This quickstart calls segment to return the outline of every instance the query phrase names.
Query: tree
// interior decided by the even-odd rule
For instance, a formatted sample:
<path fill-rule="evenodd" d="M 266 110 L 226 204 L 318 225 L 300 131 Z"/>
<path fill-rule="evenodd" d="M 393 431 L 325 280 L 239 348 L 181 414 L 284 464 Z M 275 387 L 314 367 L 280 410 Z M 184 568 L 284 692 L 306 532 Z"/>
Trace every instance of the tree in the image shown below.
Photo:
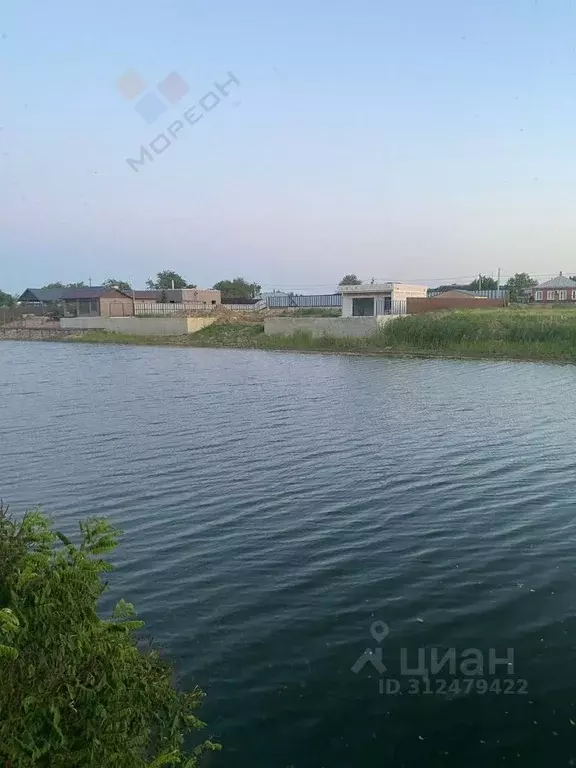
<path fill-rule="evenodd" d="M 168 290 L 173 288 L 178 289 L 187 288 L 195 288 L 196 286 L 188 283 L 183 277 L 174 271 L 170 270 L 164 270 L 156 274 L 156 280 L 149 279 L 146 284 L 150 289 L 161 290 Z"/>
<path fill-rule="evenodd" d="M 80 546 L 75 545 L 61 533 L 54 532 L 47 517 L 39 511 L 27 512 L 21 522 L 14 521 L 0 504 L 0 765 L 12 766 L 85 768 L 152 768 L 177 764 L 196 767 L 200 753 L 220 747 L 207 740 L 191 751 L 183 747 L 183 736 L 203 726 L 196 714 L 203 695 L 199 689 L 180 693 L 173 687 L 171 667 L 151 648 L 140 650 L 133 635 L 144 623 L 134 619 L 134 606 L 121 599 L 110 618 L 100 618 L 97 602 L 107 588 L 101 577 L 113 568 L 103 556 L 115 548 L 120 533 L 105 521 L 94 519 L 80 524 Z"/>
<path fill-rule="evenodd" d="M 359 285 L 363 282 L 354 274 L 347 274 L 339 281 L 339 286 L 352 285 Z"/>
<path fill-rule="evenodd" d="M 103 287 L 110 289 L 118 288 L 118 290 L 123 291 L 130 291 L 131 287 L 130 283 L 121 280 L 117 280 L 110 278 L 101 283 Z"/>
<path fill-rule="evenodd" d="M 14 297 L 10 294 L 0 290 L 0 307 L 10 307 L 14 305 L 15 301 Z"/>
<path fill-rule="evenodd" d="M 496 290 L 498 287 L 498 283 L 496 279 L 481 275 L 477 279 L 471 282 L 466 288 L 471 291 L 486 290 Z"/>
<path fill-rule="evenodd" d="M 536 280 L 530 277 L 528 273 L 522 272 L 524 273 L 517 273 L 507 281 L 506 286 L 510 294 L 510 299 L 512 302 L 516 302 L 520 300 L 526 290 L 534 287 L 538 284 Z"/>
<path fill-rule="evenodd" d="M 80 281 L 81 282 L 77 282 L 69 283 L 65 284 L 61 282 L 54 282 L 45 285 L 41 287 L 45 289 L 52 288 L 75 288 L 86 287 L 84 282 Z"/>
<path fill-rule="evenodd" d="M 220 290 L 223 298 L 254 298 L 261 292 L 261 286 L 256 283 L 250 283 L 241 277 L 237 277 L 231 280 L 223 280 L 216 283 L 213 287 L 216 290 Z"/>
<path fill-rule="evenodd" d="M 433 289 L 429 289 L 429 293 L 435 294 L 438 293 L 443 293 L 452 290 L 470 290 L 470 286 L 467 284 L 460 284 L 454 283 L 447 285 L 441 285 Z"/>

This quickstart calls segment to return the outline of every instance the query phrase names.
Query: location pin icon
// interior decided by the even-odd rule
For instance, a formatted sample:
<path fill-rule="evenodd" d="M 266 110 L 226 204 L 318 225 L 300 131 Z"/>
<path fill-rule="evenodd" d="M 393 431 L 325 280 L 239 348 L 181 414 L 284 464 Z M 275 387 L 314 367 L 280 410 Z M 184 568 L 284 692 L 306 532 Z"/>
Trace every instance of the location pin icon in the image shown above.
<path fill-rule="evenodd" d="M 388 635 L 389 631 L 389 627 L 385 622 L 381 621 L 376 621 L 372 623 L 370 629 L 370 633 L 373 638 L 379 643 Z"/>

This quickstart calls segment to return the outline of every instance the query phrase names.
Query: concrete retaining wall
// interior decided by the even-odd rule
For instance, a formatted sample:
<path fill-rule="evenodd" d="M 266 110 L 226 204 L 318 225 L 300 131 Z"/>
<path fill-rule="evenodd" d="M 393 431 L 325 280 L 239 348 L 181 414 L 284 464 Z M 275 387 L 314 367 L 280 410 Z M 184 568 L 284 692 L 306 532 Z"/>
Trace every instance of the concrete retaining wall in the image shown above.
<path fill-rule="evenodd" d="M 183 335 L 189 333 L 194 333 L 215 322 L 215 318 L 190 318 L 184 317 L 180 318 L 168 317 L 147 318 L 131 317 L 80 317 L 76 318 L 64 318 L 59 322 L 62 329 L 106 330 L 105 331 L 137 335 Z"/>
<path fill-rule="evenodd" d="M 370 317 L 308 318 L 277 317 L 265 319 L 265 333 L 268 335 L 289 336 L 299 332 L 305 332 L 310 333 L 314 336 L 328 336 L 341 338 L 348 337 L 366 337 L 376 333 L 379 328 L 386 323 L 397 318 L 389 314 L 388 316 Z"/>
<path fill-rule="evenodd" d="M 32 340 L 45 341 L 58 341 L 69 337 L 81 335 L 87 331 L 78 329 L 63 330 L 59 328 L 6 328 L 0 327 L 0 340 L 17 340 L 28 341 Z"/>

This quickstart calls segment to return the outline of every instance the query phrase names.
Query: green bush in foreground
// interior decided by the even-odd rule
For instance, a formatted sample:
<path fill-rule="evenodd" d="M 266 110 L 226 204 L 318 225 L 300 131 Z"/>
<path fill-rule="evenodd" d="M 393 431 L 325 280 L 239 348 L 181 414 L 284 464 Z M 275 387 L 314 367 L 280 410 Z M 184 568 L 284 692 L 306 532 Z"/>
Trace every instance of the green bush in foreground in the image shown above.
<path fill-rule="evenodd" d="M 135 620 L 133 606 L 121 600 L 110 619 L 100 619 L 96 604 L 106 589 L 101 577 L 113 567 L 102 556 L 114 549 L 120 533 L 102 519 L 80 523 L 80 543 L 78 547 L 52 528 L 48 518 L 39 511 L 30 511 L 19 523 L 8 516 L 6 508 L 0 504 L 0 750 L 0 765 L 10 768 L 154 768 L 177 765 L 194 768 L 203 752 L 220 748 L 209 740 L 188 751 L 183 747 L 185 735 L 204 726 L 195 714 L 204 694 L 198 689 L 182 694 L 173 687 L 171 667 L 153 650 L 138 650 L 133 633 L 144 624 Z"/>

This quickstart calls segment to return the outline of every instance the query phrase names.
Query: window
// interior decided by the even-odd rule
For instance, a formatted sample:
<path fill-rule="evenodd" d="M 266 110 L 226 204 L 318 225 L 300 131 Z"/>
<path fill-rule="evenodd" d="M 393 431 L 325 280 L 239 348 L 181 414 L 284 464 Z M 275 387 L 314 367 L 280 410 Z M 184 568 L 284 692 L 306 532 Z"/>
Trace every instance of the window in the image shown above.
<path fill-rule="evenodd" d="M 576 290 L 572 290 L 572 299 L 573 301 L 576 300 Z"/>
<path fill-rule="evenodd" d="M 80 299 L 77 303 L 77 312 L 78 316 L 95 316 L 99 315 L 99 299 Z"/>
<path fill-rule="evenodd" d="M 548 301 L 554 301 L 557 297 L 557 292 L 552 290 L 548 290 L 547 293 L 547 297 Z"/>
<path fill-rule="evenodd" d="M 541 301 L 543 297 L 543 292 L 541 291 L 535 291 L 534 296 L 535 301 Z"/>
<path fill-rule="evenodd" d="M 558 300 L 561 301 L 565 301 L 567 297 L 567 291 L 565 290 L 562 290 L 558 291 Z"/>

